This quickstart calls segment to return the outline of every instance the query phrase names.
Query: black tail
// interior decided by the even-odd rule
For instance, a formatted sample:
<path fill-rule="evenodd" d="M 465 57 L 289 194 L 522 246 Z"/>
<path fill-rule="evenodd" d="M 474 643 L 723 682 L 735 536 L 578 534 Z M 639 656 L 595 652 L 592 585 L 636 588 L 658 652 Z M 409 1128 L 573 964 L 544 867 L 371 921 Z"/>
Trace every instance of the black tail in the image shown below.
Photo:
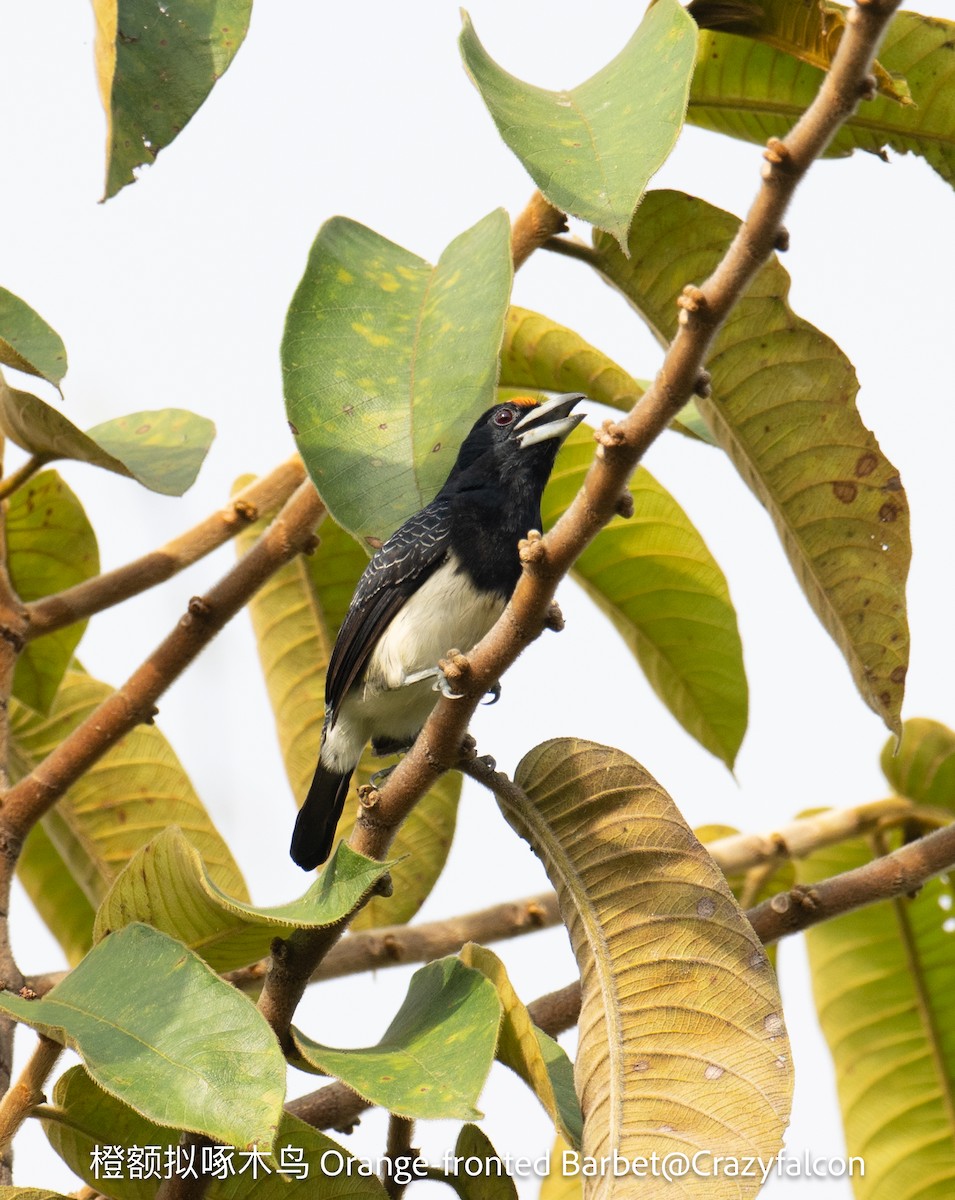
<path fill-rule="evenodd" d="M 290 854 L 294 862 L 305 870 L 312 870 L 326 861 L 332 851 L 337 824 L 342 813 L 352 772 L 343 775 L 328 770 L 319 762 L 306 798 L 298 814 L 291 841 Z"/>

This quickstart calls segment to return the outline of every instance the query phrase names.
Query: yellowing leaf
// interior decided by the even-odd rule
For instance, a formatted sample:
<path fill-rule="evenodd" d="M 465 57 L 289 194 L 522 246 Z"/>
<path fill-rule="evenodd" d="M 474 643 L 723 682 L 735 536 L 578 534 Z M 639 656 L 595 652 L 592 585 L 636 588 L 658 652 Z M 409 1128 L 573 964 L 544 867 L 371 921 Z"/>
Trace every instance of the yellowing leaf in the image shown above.
<path fill-rule="evenodd" d="M 99 556 L 95 533 L 78 498 L 55 471 L 49 470 L 34 477 L 15 492 L 7 502 L 6 531 L 8 569 L 14 589 L 22 601 L 29 602 L 60 592 L 99 573 Z M 48 712 L 60 683 L 87 624 L 82 620 L 27 643 L 17 660 L 13 691 L 18 700 L 41 712 Z"/>
<path fill-rule="evenodd" d="M 90 906 L 83 919 L 91 936 L 93 914 L 118 873 L 141 847 L 170 824 L 187 829 L 214 882 L 234 898 L 249 899 L 240 871 L 196 794 L 175 753 L 155 726 L 143 726 L 135 728 L 85 773 L 43 819 L 42 845 L 34 832 L 28 838 L 20 876 L 46 919 L 55 918 L 50 930 L 60 938 L 59 921 L 63 921 L 63 944 L 74 961 L 79 942 L 75 911 L 54 909 L 40 897 L 49 876 L 59 871 L 73 879 Z M 49 713 L 45 717 L 15 702 L 11 706 L 11 775 L 15 781 L 30 771 L 113 692 L 109 687 L 76 669 L 66 674 Z"/>
<path fill-rule="evenodd" d="M 499 799 L 504 815 L 541 858 L 556 891 L 581 973 L 582 999 L 575 1077 L 584 1117 L 583 1155 L 600 1158 L 616 1151 L 629 1158 L 700 1148 L 716 1154 L 771 1157 L 778 1152 L 790 1107 L 792 1071 L 777 985 L 764 951 L 715 864 L 699 844 L 667 794 L 638 764 L 620 751 L 577 739 L 555 739 L 534 749 L 520 762 L 514 779 L 526 795 Z M 632 1179 L 602 1176 L 594 1189 L 602 1197 L 632 1196 Z M 715 1196 L 712 1179 L 688 1176 L 681 1180 L 681 1196 L 708 1198 Z M 753 1196 L 761 1181 L 734 1178 L 732 1196 Z"/>
<path fill-rule="evenodd" d="M 951 1000 L 955 987 L 951 881 L 943 876 L 929 880 L 914 898 L 904 897 L 863 908 L 814 927 L 806 933 L 818 1016 L 833 1058 L 848 1155 L 863 1158 L 866 1170 L 852 1178 L 856 1200 L 949 1200 L 955 1190 L 955 1031 L 951 1019 Z M 863 865 L 873 858 L 872 848 L 858 840 L 821 849 L 796 865 L 799 882 L 808 885 Z"/>
<path fill-rule="evenodd" d="M 573 576 L 609 618 L 637 658 L 654 690 L 689 733 L 731 767 L 747 727 L 748 690 L 737 623 L 726 580 L 695 527 L 674 499 L 643 467 L 637 470 L 629 485 L 634 501 L 634 514 L 630 519 L 615 518 L 575 561 Z M 545 529 L 553 525 L 579 491 L 593 456 L 592 434 L 576 430 L 561 452 L 541 504 Z"/>
<path fill-rule="evenodd" d="M 854 401 L 858 386 L 853 368 L 835 344 L 788 308 L 789 276 L 774 258 L 760 270 L 713 343 L 706 366 L 712 375 L 713 397 L 697 402 L 710 429 L 772 519 L 797 578 L 812 607 L 844 655 L 861 696 L 892 730 L 898 730 L 909 646 L 904 590 L 911 553 L 907 500 L 899 476 L 859 417 Z M 671 191 L 649 193 L 631 230 L 629 260 L 605 234 L 594 241 L 605 279 L 620 290 L 664 341 L 676 332 L 677 299 L 685 283 L 701 281 L 713 270 L 739 226 L 736 218 L 695 198 Z"/>
<path fill-rule="evenodd" d="M 842 126 L 825 152 L 830 156 L 846 156 L 859 149 L 884 156 L 886 146 L 900 153 L 914 153 L 923 157 L 949 184 L 955 184 L 955 63 L 951 51 L 955 22 L 906 11 L 896 12 L 878 54 L 884 71 L 881 84 L 884 91 L 886 74 L 903 97 L 908 93 L 914 103 L 906 105 L 884 95 L 865 102 Z M 762 145 L 770 135 L 784 136 L 815 96 L 823 77 L 820 68 L 794 56 L 807 57 L 805 48 L 780 41 L 776 46 L 726 32 L 701 31 L 687 117 L 688 122 Z M 839 5 L 787 4 L 784 12 L 843 11 Z M 771 0 L 770 11 L 778 11 L 780 0 Z"/>

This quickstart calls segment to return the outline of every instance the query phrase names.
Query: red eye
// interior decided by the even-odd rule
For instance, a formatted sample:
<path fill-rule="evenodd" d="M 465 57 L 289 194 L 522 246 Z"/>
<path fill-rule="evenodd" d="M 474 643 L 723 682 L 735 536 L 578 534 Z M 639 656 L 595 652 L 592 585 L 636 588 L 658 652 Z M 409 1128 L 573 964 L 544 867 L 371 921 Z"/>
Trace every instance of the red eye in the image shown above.
<path fill-rule="evenodd" d="M 510 410 L 504 409 L 495 414 L 494 419 L 495 424 L 502 427 L 510 424 L 514 420 L 514 415 Z"/>

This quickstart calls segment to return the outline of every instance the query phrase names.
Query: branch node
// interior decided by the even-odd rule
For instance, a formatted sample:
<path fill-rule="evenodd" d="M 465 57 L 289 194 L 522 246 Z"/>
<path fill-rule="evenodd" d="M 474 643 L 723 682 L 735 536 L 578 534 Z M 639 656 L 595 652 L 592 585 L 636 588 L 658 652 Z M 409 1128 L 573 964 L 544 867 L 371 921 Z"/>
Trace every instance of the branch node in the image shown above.
<path fill-rule="evenodd" d="M 607 449 L 612 449 L 625 444 L 626 438 L 625 432 L 619 423 L 607 418 L 598 430 L 594 431 L 594 439 L 600 448 L 598 454 Z"/>
<path fill-rule="evenodd" d="M 518 544 L 518 552 L 519 558 L 525 570 L 531 573 L 538 571 L 546 564 L 547 552 L 543 540 L 543 534 L 537 530 L 530 530 L 525 538 L 521 539 Z"/>
<path fill-rule="evenodd" d="M 302 549 L 302 553 L 307 556 L 313 555 L 317 550 L 321 543 L 321 539 L 318 534 L 312 534 L 303 544 Z"/>
<path fill-rule="evenodd" d="M 371 890 L 371 895 L 387 898 L 392 897 L 394 889 L 392 877 L 390 873 L 386 873 L 379 878 L 373 886 Z"/>
<path fill-rule="evenodd" d="M 372 784 L 364 784 L 358 787 L 358 798 L 359 804 L 364 811 L 369 812 L 378 806 L 380 798 L 380 794 L 377 788 Z"/>
<path fill-rule="evenodd" d="M 791 154 L 785 142 L 778 138 L 771 137 L 764 148 L 763 157 L 771 167 L 789 165 L 791 161 Z"/>
<path fill-rule="evenodd" d="M 565 621 L 561 610 L 556 601 L 552 601 L 548 608 L 544 618 L 544 628 L 554 632 L 561 632 L 565 627 Z"/>
<path fill-rule="evenodd" d="M 773 243 L 774 250 L 779 253 L 783 253 L 789 250 L 790 246 L 790 235 L 788 229 L 780 225 Z"/>
<path fill-rule="evenodd" d="M 876 78 L 873 74 L 867 74 L 861 81 L 859 87 L 859 95 L 861 100 L 868 101 L 875 99 L 878 92 L 878 86 Z"/>
<path fill-rule="evenodd" d="M 253 523 L 257 520 L 259 515 L 257 506 L 247 500 L 239 499 L 232 504 L 232 511 L 235 517 L 249 524 Z"/>
<path fill-rule="evenodd" d="M 206 619 L 212 614 L 212 608 L 206 599 L 200 596 L 193 596 L 188 603 L 188 611 L 191 616 L 201 619 Z"/>
<path fill-rule="evenodd" d="M 791 896 L 789 892 L 781 893 L 773 897 L 770 902 L 770 906 L 774 912 L 780 915 L 784 914 L 789 911 L 791 904 Z"/>
<path fill-rule="evenodd" d="M 635 508 L 633 494 L 628 490 L 622 492 L 617 501 L 614 508 L 615 514 L 625 519 L 629 519 L 633 516 Z"/>
<path fill-rule="evenodd" d="M 709 372 L 705 370 L 701 370 L 698 375 L 694 385 L 694 394 L 699 397 L 705 399 L 710 397 L 712 393 L 712 378 Z"/>

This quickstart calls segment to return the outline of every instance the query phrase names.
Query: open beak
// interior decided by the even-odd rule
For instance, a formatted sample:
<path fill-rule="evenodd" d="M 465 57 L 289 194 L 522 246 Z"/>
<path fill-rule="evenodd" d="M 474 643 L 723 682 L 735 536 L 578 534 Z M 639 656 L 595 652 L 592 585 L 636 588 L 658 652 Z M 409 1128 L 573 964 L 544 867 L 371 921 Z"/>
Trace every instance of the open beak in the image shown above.
<path fill-rule="evenodd" d="M 518 443 L 522 449 L 549 439 L 564 440 L 583 418 L 583 413 L 574 414 L 570 411 L 586 396 L 580 393 L 554 396 L 528 412 L 514 427 Z"/>

